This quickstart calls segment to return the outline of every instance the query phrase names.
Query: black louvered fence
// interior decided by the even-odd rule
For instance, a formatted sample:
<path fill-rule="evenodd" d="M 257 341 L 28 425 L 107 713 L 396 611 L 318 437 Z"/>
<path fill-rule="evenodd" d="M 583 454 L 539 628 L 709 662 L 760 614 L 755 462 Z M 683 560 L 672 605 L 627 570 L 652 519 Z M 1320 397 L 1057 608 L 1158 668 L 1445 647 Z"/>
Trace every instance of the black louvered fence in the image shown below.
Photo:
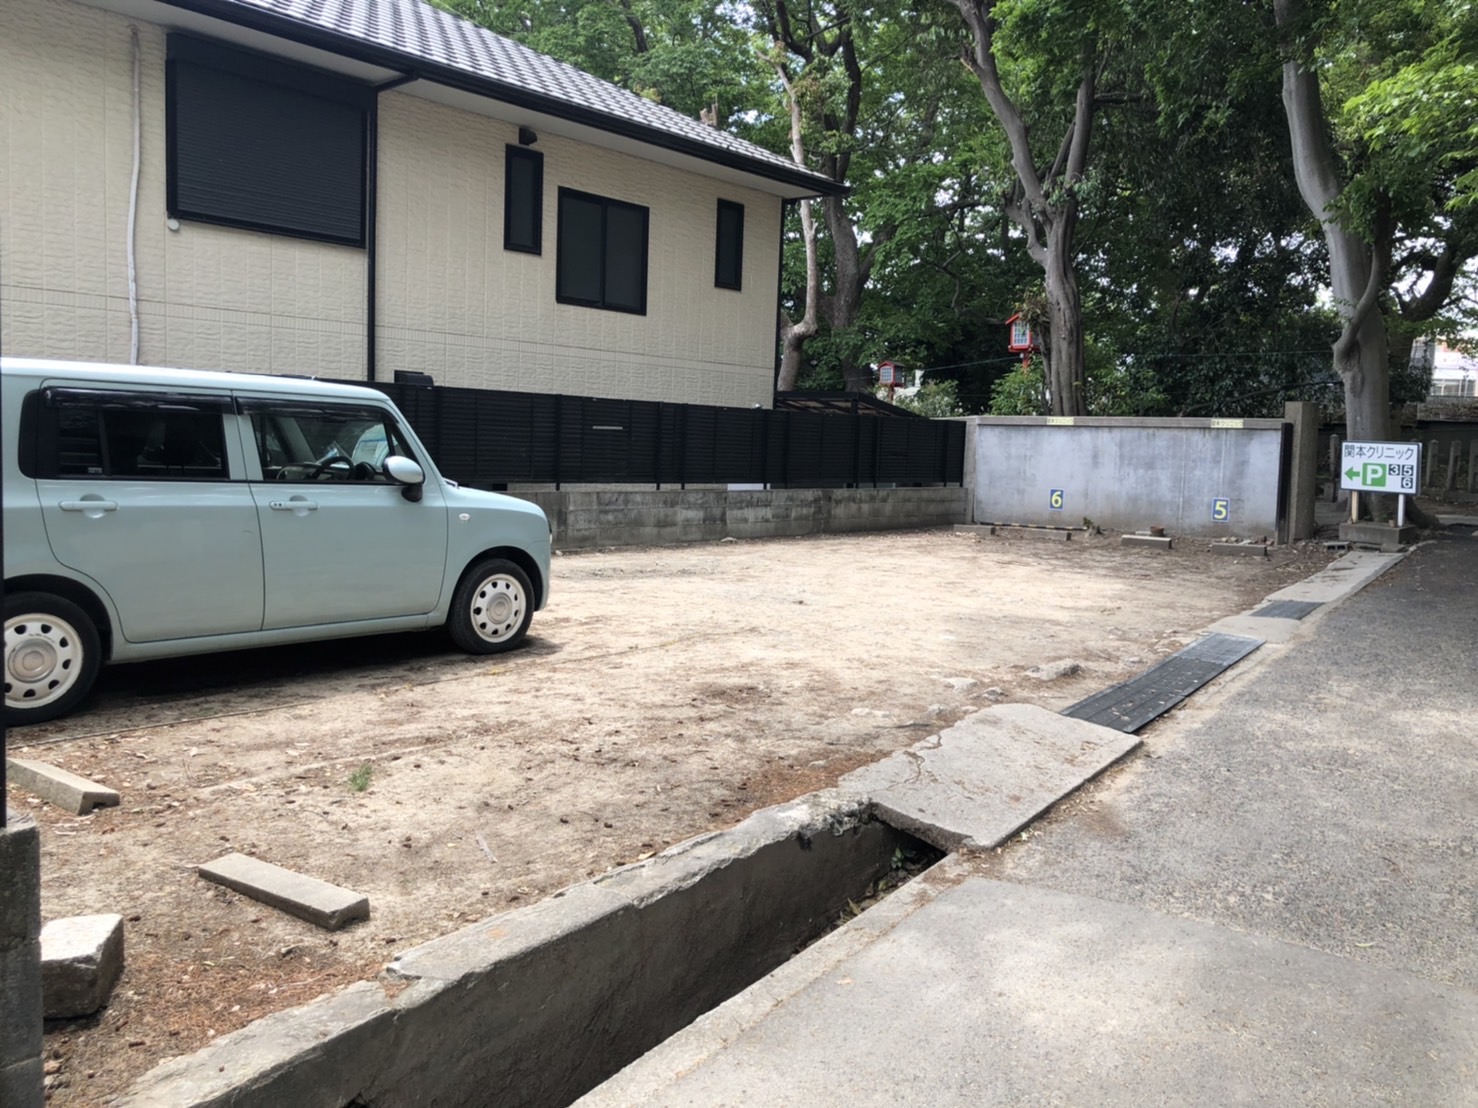
<path fill-rule="evenodd" d="M 744 483 L 796 488 L 812 487 L 961 484 L 966 430 L 963 422 L 930 420 L 909 414 L 879 415 L 874 407 L 860 414 L 738 408 L 378 382 L 371 385 L 394 399 L 447 477 L 488 486 L 519 483 L 603 483 L 667 485 Z"/>

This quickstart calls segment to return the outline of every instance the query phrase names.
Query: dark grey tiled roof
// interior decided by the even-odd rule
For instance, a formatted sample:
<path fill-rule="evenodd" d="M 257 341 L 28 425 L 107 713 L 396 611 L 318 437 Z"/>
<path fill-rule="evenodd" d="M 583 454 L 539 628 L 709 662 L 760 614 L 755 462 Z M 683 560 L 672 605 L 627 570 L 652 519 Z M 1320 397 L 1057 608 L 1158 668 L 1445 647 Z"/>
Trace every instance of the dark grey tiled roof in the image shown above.
<path fill-rule="evenodd" d="M 178 6 L 419 75 L 553 115 L 574 120 L 794 185 L 831 193 L 839 188 L 826 177 L 799 168 L 789 159 L 655 103 L 419 0 L 166 0 Z"/>

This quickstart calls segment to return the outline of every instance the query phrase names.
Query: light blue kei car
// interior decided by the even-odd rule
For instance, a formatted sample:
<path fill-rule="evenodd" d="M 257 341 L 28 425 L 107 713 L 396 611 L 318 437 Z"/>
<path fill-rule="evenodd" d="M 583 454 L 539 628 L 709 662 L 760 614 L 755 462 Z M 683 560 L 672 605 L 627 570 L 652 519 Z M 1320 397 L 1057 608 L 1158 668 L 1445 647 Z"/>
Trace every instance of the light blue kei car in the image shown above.
<path fill-rule="evenodd" d="M 466 489 L 440 475 L 393 402 L 373 389 L 291 378 L 2 358 L 6 722 L 20 725 L 61 717 L 86 697 L 103 662 L 128 662 L 296 642 L 441 627 L 467 652 L 489 654 L 514 648 L 549 597 L 551 532 L 538 506 L 506 495 Z"/>

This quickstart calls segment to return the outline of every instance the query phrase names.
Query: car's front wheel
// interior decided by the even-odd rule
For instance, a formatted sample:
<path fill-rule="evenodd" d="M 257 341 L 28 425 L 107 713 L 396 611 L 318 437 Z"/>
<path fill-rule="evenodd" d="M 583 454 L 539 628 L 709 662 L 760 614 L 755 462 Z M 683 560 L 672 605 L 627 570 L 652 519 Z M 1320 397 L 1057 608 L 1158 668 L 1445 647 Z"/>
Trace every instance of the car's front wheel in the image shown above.
<path fill-rule="evenodd" d="M 102 660 L 99 634 L 91 618 L 78 605 L 64 598 L 41 592 L 23 592 L 5 597 L 4 653 L 5 721 L 10 726 L 43 722 L 67 714 L 86 697 L 96 678 Z"/>
<path fill-rule="evenodd" d="M 465 574 L 455 593 L 448 618 L 447 629 L 454 643 L 468 653 L 491 654 L 513 649 L 524 637 L 531 621 L 534 607 L 532 586 L 526 573 L 515 563 L 501 558 L 488 558 L 477 563 Z"/>

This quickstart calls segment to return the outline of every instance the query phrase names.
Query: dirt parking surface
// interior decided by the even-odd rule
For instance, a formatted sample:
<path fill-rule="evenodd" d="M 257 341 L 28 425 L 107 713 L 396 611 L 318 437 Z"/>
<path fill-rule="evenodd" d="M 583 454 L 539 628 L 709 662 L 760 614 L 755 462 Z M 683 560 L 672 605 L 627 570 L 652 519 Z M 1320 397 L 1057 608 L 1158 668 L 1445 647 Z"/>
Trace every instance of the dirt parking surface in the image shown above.
<path fill-rule="evenodd" d="M 1112 535 L 1054 544 L 932 531 L 607 551 L 558 557 L 552 606 L 536 616 L 527 648 L 493 659 L 467 659 L 430 634 L 345 642 L 111 669 L 84 713 L 11 734 L 11 753 L 48 761 L 121 790 L 122 806 L 75 819 L 12 789 L 10 803 L 41 822 L 44 919 L 102 911 L 124 914 L 128 964 L 109 1007 L 95 1019 L 47 1024 L 47 1072 L 52 1105 L 96 1105 L 163 1057 L 186 1052 L 257 1017 L 375 974 L 400 950 L 814 789 L 995 701 L 1020 700 L 1058 709 L 1148 666 L 1219 617 L 1242 610 L 1329 560 L 1319 547 L 1282 548 L 1267 560 L 1211 557 L 1204 544 L 1186 543 L 1165 554 L 1123 550 Z M 193 866 L 236 850 L 367 894 L 372 919 L 332 935 L 197 878 Z M 1066 658 L 1082 664 L 1078 675 L 1043 683 L 1027 671 Z"/>

